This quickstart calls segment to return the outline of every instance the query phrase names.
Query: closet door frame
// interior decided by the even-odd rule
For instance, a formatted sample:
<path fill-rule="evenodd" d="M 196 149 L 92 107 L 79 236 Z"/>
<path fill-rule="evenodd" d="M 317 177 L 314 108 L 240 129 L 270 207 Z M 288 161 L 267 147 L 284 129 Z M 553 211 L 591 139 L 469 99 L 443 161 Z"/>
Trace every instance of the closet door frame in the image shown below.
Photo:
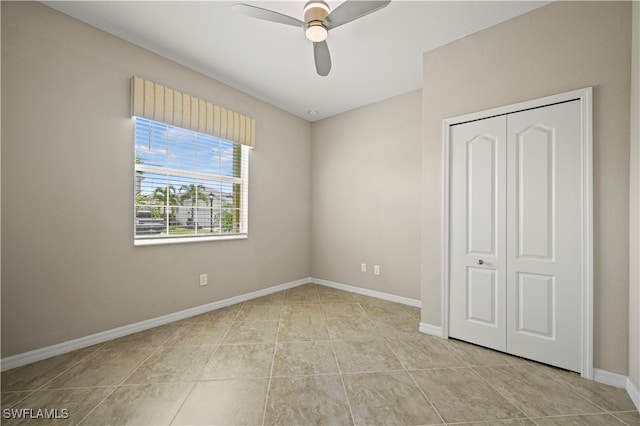
<path fill-rule="evenodd" d="M 444 119 L 443 124 L 442 149 L 443 155 L 442 173 L 441 251 L 442 255 L 441 272 L 441 324 L 440 337 L 449 338 L 450 268 L 450 174 L 451 166 L 450 162 L 451 126 L 463 123 L 517 112 L 575 100 L 579 100 L 581 112 L 581 172 L 582 208 L 581 301 L 581 376 L 588 379 L 593 379 L 593 196 L 592 101 L 593 90 L 591 86 L 582 89 L 468 114 Z"/>

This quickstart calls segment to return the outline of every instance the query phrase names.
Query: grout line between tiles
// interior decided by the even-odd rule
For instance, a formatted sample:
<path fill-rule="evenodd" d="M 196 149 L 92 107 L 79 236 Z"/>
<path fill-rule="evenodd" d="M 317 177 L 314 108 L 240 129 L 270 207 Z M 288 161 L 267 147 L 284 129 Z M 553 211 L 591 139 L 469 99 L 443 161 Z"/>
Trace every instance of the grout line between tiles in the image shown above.
<path fill-rule="evenodd" d="M 558 385 L 569 391 L 576 396 L 582 399 L 588 403 L 592 405 L 601 410 L 601 413 L 586 413 L 572 414 L 575 415 L 586 415 L 606 413 L 609 411 L 595 402 L 582 395 L 574 390 L 572 386 L 559 380 L 558 380 L 549 374 L 546 374 L 543 369 L 538 367 L 534 363 L 526 366 L 528 368 L 533 368 L 545 377 L 551 380 Z"/>
<path fill-rule="evenodd" d="M 487 385 L 508 402 L 525 417 L 530 420 L 533 421 L 529 415 L 521 408 L 510 398 L 509 398 L 501 392 L 486 379 L 475 370 L 476 367 L 469 367 L 470 371 L 477 377 L 484 381 Z M 486 368 L 492 368 L 491 366 Z"/>
<path fill-rule="evenodd" d="M 271 362 L 271 366 L 268 378 L 267 389 L 264 401 L 264 405 L 262 417 L 262 425 L 264 426 L 266 421 L 266 415 L 268 407 L 269 399 L 271 388 L 271 384 L 273 376 L 273 372 L 278 345 L 278 339 L 280 332 L 280 328 L 284 307 L 284 300 L 286 296 L 286 291 L 285 289 L 280 306 L 280 311 L 274 344 L 272 357 Z"/>
<path fill-rule="evenodd" d="M 575 417 L 599 416 L 604 415 L 613 416 L 617 420 L 621 422 L 622 424 L 627 425 L 626 422 L 618 418 L 610 412 L 605 412 L 601 413 L 595 413 L 573 414 L 568 414 L 548 416 L 538 416 L 529 418 L 534 424 L 539 425 L 539 423 L 535 420 L 552 419 L 559 419 Z"/>
<path fill-rule="evenodd" d="M 97 404 L 82 418 L 78 424 L 82 424 L 98 407 L 118 389 L 124 385 L 127 379 L 133 375 L 139 368 L 159 351 L 164 348 L 176 345 L 169 345 L 165 346 L 165 343 L 174 335 L 180 331 L 180 329 L 187 323 L 181 323 L 176 329 L 162 340 L 153 351 L 132 369 L 130 373 L 126 375 L 120 383 L 114 387 L 114 389 L 110 392 Z M 172 418 L 171 423 L 173 421 L 191 392 L 196 382 L 186 382 L 191 384 L 191 386 L 180 406 Z M 222 338 L 221 338 L 216 345 L 216 349 L 212 352 L 212 356 L 216 352 Z M 156 383 L 143 383 L 141 385 L 158 384 Z M 233 321 L 231 321 L 227 327 L 226 333 Z M 187 345 L 177 345 L 178 346 L 189 346 Z"/>
<path fill-rule="evenodd" d="M 203 368 L 205 368 L 209 362 L 215 355 L 218 350 L 222 345 L 222 341 L 228 333 L 231 326 L 240 313 L 244 305 L 244 301 L 228 325 L 226 329 L 218 341 L 215 348 L 208 359 Z M 191 393 L 196 386 L 196 384 L 202 380 L 196 380 L 191 383 L 191 387 L 188 392 L 185 393 L 185 396 L 180 405 L 174 414 L 169 423 L 171 426 L 184 406 L 184 404 L 191 395 Z M 175 331 L 178 332 L 179 329 Z"/>
<path fill-rule="evenodd" d="M 352 425 L 356 426 L 356 422 L 355 418 L 349 397 L 344 380 L 342 371 L 337 355 L 332 337 L 328 330 L 327 323 L 328 319 L 327 318 L 324 310 L 322 307 L 322 302 L 320 302 L 321 309 L 324 321 L 325 327 L 327 327 L 327 330 L 331 347 L 338 370 L 338 372 L 349 411 L 351 417 Z M 362 309 L 362 308 L 358 302 L 358 306 Z M 317 286 L 316 289 L 317 292 Z"/>
<path fill-rule="evenodd" d="M 446 424 L 445 420 L 435 406 L 422 389 L 418 384 L 415 379 L 410 373 L 406 365 L 402 361 L 393 348 L 390 344 L 389 341 L 375 325 L 374 321 L 365 309 L 365 314 L 376 331 L 380 336 L 385 344 L 390 350 L 399 362 L 402 368 L 403 369 L 398 371 L 404 371 L 409 377 L 413 383 L 417 388 L 421 394 L 429 404 L 439 418 L 443 424 Z"/>
<path fill-rule="evenodd" d="M 218 350 L 221 345 L 222 341 L 228 332 L 235 319 L 239 314 L 244 304 L 243 302 L 238 310 L 235 314 L 233 319 L 228 324 L 225 331 L 220 338 L 217 343 L 216 348 L 211 354 L 211 355 L 205 364 L 205 367 Z M 198 381 L 194 381 L 191 386 L 188 392 L 186 392 L 185 396 L 168 424 L 172 425 L 175 420 L 177 416 L 180 412 L 184 406 L 184 404 L 191 394 L 195 386 Z"/>
<path fill-rule="evenodd" d="M 508 422 L 522 420 L 527 420 L 531 421 L 531 419 L 527 417 L 515 417 L 511 418 L 507 418 L 495 420 L 466 421 L 460 422 L 451 422 L 447 423 L 446 421 L 443 425 L 450 426 L 481 426 L 483 425 L 492 426 L 496 425 L 496 421 L 500 424 L 507 424 L 504 422 Z M 437 425 L 440 426 L 440 424 Z"/>
<path fill-rule="evenodd" d="M 228 324 L 225 331 L 220 338 L 217 343 L 215 350 L 211 354 L 203 368 L 205 368 L 211 360 L 215 355 L 222 344 L 222 342 L 226 336 L 235 320 L 237 318 L 245 303 L 243 301 L 234 316 Z M 202 380 L 193 381 L 191 387 L 180 404 L 169 423 L 171 425 L 173 424 L 176 418 L 184 406 L 184 404 L 191 394 L 197 383 Z"/>
<path fill-rule="evenodd" d="M 54 376 L 49 380 L 45 382 L 40 386 L 33 389 L 22 390 L 18 390 L 19 393 L 25 391 L 33 393 L 39 391 L 47 390 L 44 388 L 49 384 L 80 363 L 96 352 L 94 351 L 85 351 L 87 353 L 77 361 L 70 364 L 67 368 L 63 369 L 60 373 Z"/>
<path fill-rule="evenodd" d="M 90 410 L 87 413 L 77 424 L 79 425 L 83 423 L 87 418 L 89 416 L 108 398 L 146 361 L 162 347 L 161 344 L 149 353 L 149 355 L 142 360 L 132 369 L 130 373 L 123 378 L 118 385 L 113 386 L 113 389 L 109 392 Z M 167 336 L 163 341 L 163 343 L 170 337 L 178 331 L 180 327 L 177 327 L 175 331 Z"/>
<path fill-rule="evenodd" d="M 613 416 L 622 423 L 628 426 L 634 426 L 632 425 L 631 425 L 625 421 L 617 415 L 615 414 L 626 413 L 638 413 L 638 411 L 619 411 L 615 412 L 609 412 L 608 414 L 612 415 Z"/>
<path fill-rule="evenodd" d="M 530 367 L 535 369 L 543 375 L 551 380 L 555 383 L 563 387 L 568 390 L 575 395 L 576 395 L 582 399 L 595 406 L 604 412 L 610 412 L 607 409 L 599 405 L 595 402 L 575 391 L 571 385 L 556 378 L 552 375 L 546 373 L 542 367 L 535 364 L 531 364 Z"/>

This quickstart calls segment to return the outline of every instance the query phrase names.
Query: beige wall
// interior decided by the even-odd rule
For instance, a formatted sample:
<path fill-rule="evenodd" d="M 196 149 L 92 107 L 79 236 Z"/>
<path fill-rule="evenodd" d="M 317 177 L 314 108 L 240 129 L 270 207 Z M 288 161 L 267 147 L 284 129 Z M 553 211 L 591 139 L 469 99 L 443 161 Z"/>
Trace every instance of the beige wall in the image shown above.
<path fill-rule="evenodd" d="M 628 352 L 629 196 L 629 101 L 631 23 L 631 4 L 627 2 L 557 2 L 424 54 L 423 106 L 424 128 L 423 161 L 423 183 L 422 322 L 440 325 L 441 201 L 442 119 L 589 86 L 594 86 L 594 279 L 595 284 L 594 321 L 594 367 L 626 375 L 628 368 Z"/>
<path fill-rule="evenodd" d="M 629 375 L 636 385 L 640 385 L 640 3 L 636 1 L 633 5 L 633 14 L 631 86 L 631 119 L 630 192 L 630 251 L 629 255 L 630 263 L 629 292 Z"/>
<path fill-rule="evenodd" d="M 20 353 L 309 276 L 310 204 L 310 124 L 281 110 L 170 61 L 79 22 L 39 4 L 2 2 L 2 247 L 2 357 Z M 130 117 L 130 78 L 136 74 L 256 118 L 256 148 L 250 155 L 250 236 L 249 240 L 142 247 L 133 247 L 133 122 Z M 198 286 L 198 273 L 209 273 L 209 286 Z"/>
<path fill-rule="evenodd" d="M 421 90 L 412 92 L 313 123 L 312 130 L 312 276 L 318 278 L 415 299 L 420 299 L 420 168 L 421 138 Z M 381 274 L 377 277 L 373 273 L 373 264 L 381 265 Z M 360 271 L 360 263 L 367 263 L 368 269 L 365 274 Z"/>

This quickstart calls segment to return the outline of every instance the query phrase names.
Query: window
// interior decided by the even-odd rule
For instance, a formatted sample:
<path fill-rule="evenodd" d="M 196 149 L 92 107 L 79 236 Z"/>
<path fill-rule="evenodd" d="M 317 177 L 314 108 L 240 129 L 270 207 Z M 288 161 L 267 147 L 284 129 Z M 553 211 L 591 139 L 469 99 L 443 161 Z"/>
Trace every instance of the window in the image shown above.
<path fill-rule="evenodd" d="M 245 238 L 248 230 L 248 146 L 228 140 L 135 116 L 135 199 L 134 203 L 135 219 L 135 245 L 214 239 Z"/>

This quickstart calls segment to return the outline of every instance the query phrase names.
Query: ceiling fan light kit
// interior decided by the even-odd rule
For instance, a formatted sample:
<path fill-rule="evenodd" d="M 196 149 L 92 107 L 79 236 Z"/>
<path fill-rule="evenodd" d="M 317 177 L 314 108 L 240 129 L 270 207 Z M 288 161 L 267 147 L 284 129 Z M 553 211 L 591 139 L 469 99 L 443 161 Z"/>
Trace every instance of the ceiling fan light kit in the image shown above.
<path fill-rule="evenodd" d="M 314 21 L 307 24 L 307 28 L 305 32 L 306 36 L 310 41 L 315 42 L 321 42 L 327 39 L 328 35 L 328 31 L 321 22 Z"/>
<path fill-rule="evenodd" d="M 329 30 L 365 16 L 387 6 L 391 0 L 373 1 L 348 0 L 344 2 L 332 12 L 327 3 L 321 0 L 311 0 L 304 5 L 303 13 L 304 21 L 273 11 L 246 4 L 236 4 L 232 6 L 235 11 L 254 18 L 301 27 L 305 32 L 306 37 L 313 42 L 313 51 L 317 74 L 321 76 L 327 76 L 331 68 L 331 59 L 326 41 Z"/>

